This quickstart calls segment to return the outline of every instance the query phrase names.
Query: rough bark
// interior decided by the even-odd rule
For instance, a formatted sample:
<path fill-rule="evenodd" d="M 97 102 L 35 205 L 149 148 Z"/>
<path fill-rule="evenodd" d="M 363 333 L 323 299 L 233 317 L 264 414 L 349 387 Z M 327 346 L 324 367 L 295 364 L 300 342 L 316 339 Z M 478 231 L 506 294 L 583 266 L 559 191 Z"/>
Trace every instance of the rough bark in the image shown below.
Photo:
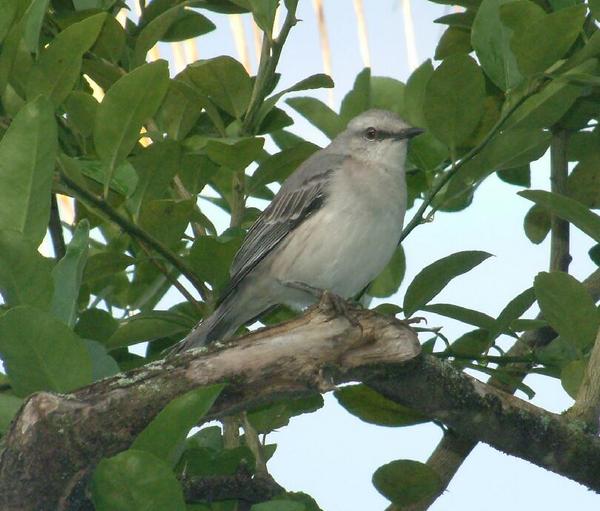
<path fill-rule="evenodd" d="M 363 381 L 394 401 L 408 405 L 446 424 L 466 437 L 484 441 L 503 451 L 525 459 L 578 481 L 600 492 L 600 439 L 586 433 L 578 423 L 545 411 L 478 381 L 431 356 L 422 355 L 415 334 L 399 321 L 367 311 L 350 311 L 348 316 L 336 316 L 327 301 L 306 314 L 289 322 L 253 333 L 229 345 L 192 351 L 94 384 L 68 395 L 37 393 L 27 400 L 7 434 L 0 460 L 0 510 L 76 509 L 82 501 L 87 480 L 100 459 L 126 449 L 137 435 L 171 399 L 196 387 L 221 382 L 228 384 L 206 419 L 227 415 L 284 396 L 295 396 L 330 389 L 332 383 Z"/>

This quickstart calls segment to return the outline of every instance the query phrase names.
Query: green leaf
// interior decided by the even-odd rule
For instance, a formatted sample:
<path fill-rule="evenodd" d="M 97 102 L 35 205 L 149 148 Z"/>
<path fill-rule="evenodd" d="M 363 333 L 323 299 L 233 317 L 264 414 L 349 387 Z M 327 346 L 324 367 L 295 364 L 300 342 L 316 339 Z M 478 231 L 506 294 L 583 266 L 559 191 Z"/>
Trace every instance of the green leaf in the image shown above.
<path fill-rule="evenodd" d="M 7 432 L 12 420 L 23 403 L 22 399 L 12 395 L 4 393 L 0 393 L 0 436 Z"/>
<path fill-rule="evenodd" d="M 95 98 L 90 94 L 79 91 L 72 91 L 65 100 L 63 106 L 66 112 L 69 123 L 85 137 L 91 136 L 93 132 L 94 123 L 97 110 L 99 104 Z"/>
<path fill-rule="evenodd" d="M 278 497 L 277 499 L 253 505 L 250 509 L 250 511 L 306 511 L 306 507 L 303 503 L 280 499 Z"/>
<path fill-rule="evenodd" d="M 247 190 L 250 195 L 265 185 L 275 182 L 281 183 L 311 155 L 320 148 L 309 142 L 301 142 L 301 143 L 270 156 L 262 161 L 249 180 Z"/>
<path fill-rule="evenodd" d="M 406 268 L 406 262 L 404 252 L 402 246 L 399 246 L 386 266 L 378 276 L 371 283 L 368 288 L 367 293 L 371 296 L 381 298 L 389 296 L 397 291 L 404 277 Z"/>
<path fill-rule="evenodd" d="M 490 339 L 494 340 L 500 335 L 508 330 L 514 322 L 516 320 L 522 316 L 533 304 L 535 300 L 535 293 L 533 288 L 529 288 L 518 295 L 507 304 L 501 312 L 495 322 L 495 325 L 490 329 Z"/>
<path fill-rule="evenodd" d="M 479 329 L 475 329 L 464 334 L 453 342 L 449 350 L 451 354 L 471 358 L 476 358 L 487 350 L 491 344 L 488 330 Z"/>
<path fill-rule="evenodd" d="M 511 168 L 509 168 L 497 171 L 498 177 L 503 181 L 509 184 L 522 187 L 527 187 L 531 186 L 531 172 L 529 164 Z"/>
<path fill-rule="evenodd" d="M 19 231 L 36 244 L 40 244 L 46 232 L 50 211 L 50 195 L 52 183 L 52 175 L 57 149 L 57 132 L 53 109 L 48 99 L 40 97 L 23 106 L 0 141 L 0 216 L 0 229 L 10 229 Z"/>
<path fill-rule="evenodd" d="M 204 94 L 219 107 L 231 115 L 239 119 L 244 114 L 249 103 L 252 89 L 252 81 L 241 63 L 229 56 L 221 56 L 208 60 L 201 60 L 188 66 L 186 70 L 186 74 L 196 88 Z"/>
<path fill-rule="evenodd" d="M 538 129 L 510 129 L 500 133 L 493 138 L 478 155 L 464 165 L 456 182 L 460 182 L 468 184 L 473 184 L 481 180 L 494 171 L 513 168 L 525 165 L 540 158 L 546 151 L 551 141 L 551 133 Z M 452 190 L 454 179 L 449 185 Z"/>
<path fill-rule="evenodd" d="M 167 463 L 147 452 L 130 449 L 111 458 L 103 459 L 97 466 L 90 485 L 91 495 L 96 511 L 166 511 L 185 511 L 186 508 L 181 487 Z"/>
<path fill-rule="evenodd" d="M 371 77 L 370 68 L 367 67 L 358 73 L 355 79 L 353 87 L 346 95 L 343 99 L 340 109 L 340 116 L 345 125 L 355 117 L 369 108 L 371 103 L 370 93 L 371 89 L 370 83 Z"/>
<path fill-rule="evenodd" d="M 434 57 L 437 60 L 442 60 L 451 55 L 457 53 L 463 53 L 468 54 L 473 50 L 471 44 L 471 31 L 464 28 L 451 26 L 444 32 L 437 45 Z"/>
<path fill-rule="evenodd" d="M 169 80 L 167 62 L 160 60 L 142 66 L 122 77 L 110 87 L 98 109 L 94 131 L 94 143 L 96 150 L 106 169 L 105 190 L 106 194 L 115 169 L 127 156 L 138 141 L 142 124 L 156 112 L 168 88 Z"/>
<path fill-rule="evenodd" d="M 64 256 L 52 270 L 52 276 L 54 283 L 54 293 L 51 308 L 52 314 L 70 327 L 74 327 L 78 304 L 78 298 L 83 275 L 83 271 L 87 260 L 89 240 L 89 223 L 86 218 L 78 223 Z"/>
<path fill-rule="evenodd" d="M 149 233 L 155 238 L 168 246 L 173 246 L 180 242 L 186 228 L 190 221 L 195 202 L 193 199 L 185 200 L 159 199 L 148 201 L 142 205 L 139 216 L 139 222 L 140 227 Z"/>
<path fill-rule="evenodd" d="M 257 125 L 260 125 L 267 115 L 273 108 L 279 99 L 284 95 L 291 92 L 322 88 L 332 88 L 334 84 L 333 80 L 327 74 L 314 74 L 298 82 L 292 86 L 267 98 L 260 107 L 257 117 Z"/>
<path fill-rule="evenodd" d="M 119 322 L 107 311 L 93 308 L 87 310 L 80 314 L 74 330 L 81 338 L 99 341 L 103 343 L 116 331 L 119 326 Z"/>
<path fill-rule="evenodd" d="M 58 392 L 67 392 L 90 383 L 92 374 L 91 361 L 82 340 L 60 321 L 48 313 L 28 306 L 19 306 L 10 310 L 0 317 L 0 350 L 14 393 L 22 397 L 39 390 L 50 390 Z"/>
<path fill-rule="evenodd" d="M 511 49 L 510 44 L 513 31 L 502 22 L 500 15 L 500 6 L 512 2 L 512 0 L 482 0 L 471 28 L 471 43 L 486 74 L 499 88 L 505 91 L 513 88 L 522 81 L 522 76 L 517 65 L 516 59 Z"/>
<path fill-rule="evenodd" d="M 236 237 L 232 238 L 224 237 L 217 238 L 209 236 L 203 236 L 196 239 L 190 251 L 189 257 L 189 261 L 194 272 L 199 278 L 207 282 L 217 289 L 221 288 L 229 279 L 229 269 L 234 256 L 241 245 L 242 237 Z"/>
<path fill-rule="evenodd" d="M 345 127 L 344 123 L 338 114 L 331 109 L 326 104 L 315 98 L 309 97 L 294 97 L 286 100 L 286 103 L 331 139 L 335 138 Z"/>
<path fill-rule="evenodd" d="M 454 54 L 445 59 L 441 65 L 435 70 L 426 87 L 424 109 L 425 119 L 429 130 L 441 141 L 450 147 L 455 149 L 465 142 L 475 129 L 480 120 L 484 99 L 484 78 L 478 66 L 472 58 L 464 54 Z"/>
<path fill-rule="evenodd" d="M 208 140 L 205 149 L 206 153 L 213 162 L 230 169 L 236 171 L 244 169 L 261 155 L 264 143 L 264 139 L 260 137 L 255 137 L 251 138 L 245 138 L 232 140 L 230 139 L 214 139 Z"/>
<path fill-rule="evenodd" d="M 516 30 L 511 40 L 511 47 L 517 60 L 519 69 L 526 77 L 545 71 L 568 51 L 579 35 L 585 18 L 586 5 L 580 4 L 535 19 Z"/>
<path fill-rule="evenodd" d="M 249 4 L 251 7 L 254 20 L 256 23 L 269 38 L 271 38 L 273 30 L 273 26 L 277 9 L 279 4 L 279 0 L 249 0 Z"/>
<path fill-rule="evenodd" d="M 306 413 L 311 413 L 322 407 L 324 403 L 322 396 L 318 394 L 306 397 L 287 399 L 275 401 L 248 412 L 248 419 L 258 433 L 265 434 L 282 427 L 288 425 L 290 418 Z"/>
<path fill-rule="evenodd" d="M 131 162 L 139 177 L 138 184 L 128 203 L 135 219 L 139 217 L 140 209 L 142 205 L 156 199 L 162 199 L 167 195 L 173 178 L 179 169 L 181 157 L 181 150 L 179 145 L 170 139 L 163 142 L 156 142 L 145 148 L 134 157 Z"/>
<path fill-rule="evenodd" d="M 404 300 L 403 306 L 406 317 L 408 317 L 425 305 L 433 298 L 454 278 L 467 272 L 491 256 L 489 253 L 478 251 L 466 251 L 456 253 L 441 259 L 424 268 L 413 280 L 408 287 Z"/>
<path fill-rule="evenodd" d="M 588 254 L 593 263 L 600 267 L 600 244 L 595 244 L 588 252 Z"/>
<path fill-rule="evenodd" d="M 138 343 L 186 333 L 194 326 L 194 322 L 187 317 L 181 314 L 168 311 L 154 311 L 146 313 L 141 313 L 124 320 L 118 330 L 111 335 L 106 342 L 107 347 L 111 349 L 130 345 Z"/>
<path fill-rule="evenodd" d="M 16 231 L 6 231 L 0 230 L 0 292 L 7 306 L 29 305 L 44 309 L 49 309 L 53 293 L 53 281 L 51 276 L 49 262 L 37 250 L 37 245 L 23 238 L 22 234 Z"/>
<path fill-rule="evenodd" d="M 183 9 L 179 11 L 179 16 L 171 25 L 160 39 L 161 41 L 170 42 L 177 42 L 198 37 L 214 30 L 216 27 L 213 22 L 204 16 L 192 10 Z"/>
<path fill-rule="evenodd" d="M 452 304 L 439 303 L 441 304 L 433 304 L 422 307 L 422 310 L 430 312 L 454 319 L 483 329 L 490 330 L 494 324 L 494 319 L 490 316 L 479 311 Z"/>
<path fill-rule="evenodd" d="M 538 190 L 526 190 L 517 193 L 523 197 L 534 202 L 538 205 L 545 208 L 560 217 L 573 224 L 596 241 L 600 243 L 600 217 L 575 200 L 561 195 L 550 192 Z"/>
<path fill-rule="evenodd" d="M 84 339 L 85 346 L 89 354 L 92 366 L 92 380 L 95 381 L 118 374 L 120 370 L 119 366 L 113 357 L 109 355 L 105 347 L 99 342 L 87 339 Z"/>
<path fill-rule="evenodd" d="M 596 20 L 600 20 L 600 0 L 588 0 L 588 5 L 590 9 L 591 13 Z"/>
<path fill-rule="evenodd" d="M 528 211 L 524 219 L 524 230 L 527 237 L 533 244 L 539 244 L 543 242 L 550 230 L 551 226 L 551 217 L 548 211 L 544 208 L 536 204 Z"/>
<path fill-rule="evenodd" d="M 395 505 L 401 507 L 420 502 L 438 493 L 442 488 L 441 480 L 435 471 L 427 465 L 413 460 L 396 460 L 378 468 L 373 475 L 373 484 L 377 490 Z"/>
<path fill-rule="evenodd" d="M 407 426 L 427 422 L 429 419 L 418 412 L 412 409 L 392 401 L 388 399 L 364 384 L 343 387 L 335 391 L 334 394 L 339 403 L 349 412 L 365 422 L 385 426 Z"/>
<path fill-rule="evenodd" d="M 223 383 L 193 390 L 174 399 L 162 409 L 152 421 L 137 437 L 130 448 L 150 453 L 164 461 L 171 466 L 175 466 L 183 450 L 185 440 L 188 433 L 210 409 L 225 386 Z"/>
<path fill-rule="evenodd" d="M 142 28 L 136 39 L 132 58 L 131 67 L 133 69 L 145 63 L 147 52 L 154 47 L 157 42 L 162 39 L 171 27 L 182 15 L 184 11 L 184 7 L 178 2 L 173 6 L 166 9 L 150 19 L 151 15 L 152 7 L 165 5 L 165 2 L 152 2 L 142 16 Z"/>
<path fill-rule="evenodd" d="M 95 55 L 117 65 L 120 62 L 126 45 L 126 33 L 124 28 L 114 16 L 107 16 L 103 26 L 97 39 L 91 50 Z"/>
<path fill-rule="evenodd" d="M 392 111 L 404 117 L 406 108 L 404 99 L 406 86 L 401 81 L 388 77 L 372 76 L 370 82 L 370 108 L 378 108 Z"/>
<path fill-rule="evenodd" d="M 590 208 L 596 209 L 600 208 L 600 170 L 596 156 L 580 162 L 569 175 L 567 184 L 568 188 L 568 195 L 573 199 Z"/>
<path fill-rule="evenodd" d="M 89 50 L 95 42 L 106 19 L 106 13 L 101 13 L 84 19 L 70 25 L 63 31 L 56 36 L 48 46 L 43 49 L 38 60 L 31 68 L 26 84 L 27 98 L 32 99 L 41 94 L 50 98 L 55 106 L 59 106 L 73 88 L 79 78 L 81 69 L 81 60 L 85 52 Z"/>
<path fill-rule="evenodd" d="M 8 0 L 0 4 L 0 42 L 2 42 L 9 31 L 17 14 L 18 6 L 18 0 Z"/>
<path fill-rule="evenodd" d="M 23 38 L 27 48 L 30 53 L 37 54 L 38 50 L 40 33 L 46 11 L 48 6 L 49 0 L 32 0 L 24 14 L 22 19 L 24 24 L 23 33 Z"/>
<path fill-rule="evenodd" d="M 600 319 L 593 299 L 587 289 L 571 275 L 561 272 L 554 272 L 550 273 L 540 272 L 534 280 L 534 287 L 537 300 L 544 318 L 549 324 L 561 337 L 575 345 L 582 353 L 593 345 L 598 329 Z"/>
<path fill-rule="evenodd" d="M 433 65 L 429 59 L 424 62 L 416 69 L 412 73 L 407 82 L 405 92 L 405 113 L 406 119 L 412 126 L 425 127 L 426 123 L 424 111 L 426 87 L 434 72 Z"/>
<path fill-rule="evenodd" d="M 561 384 L 564 390 L 568 393 L 571 398 L 576 399 L 578 390 L 583 380 L 588 362 L 587 360 L 575 360 L 570 362 L 561 369 L 560 376 Z"/>

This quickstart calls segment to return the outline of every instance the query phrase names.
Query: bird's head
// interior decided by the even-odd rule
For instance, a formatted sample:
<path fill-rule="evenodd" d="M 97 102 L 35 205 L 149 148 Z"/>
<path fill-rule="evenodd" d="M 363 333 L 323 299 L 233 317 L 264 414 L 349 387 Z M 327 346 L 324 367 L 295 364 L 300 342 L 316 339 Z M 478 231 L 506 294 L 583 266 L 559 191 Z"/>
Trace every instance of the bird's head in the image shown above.
<path fill-rule="evenodd" d="M 423 132 L 422 129 L 412 127 L 393 112 L 379 109 L 372 109 L 362 113 L 350 121 L 346 129 L 336 137 L 332 144 L 337 152 L 350 155 L 359 159 L 391 166 L 403 166 L 406 155 L 408 140 Z"/>

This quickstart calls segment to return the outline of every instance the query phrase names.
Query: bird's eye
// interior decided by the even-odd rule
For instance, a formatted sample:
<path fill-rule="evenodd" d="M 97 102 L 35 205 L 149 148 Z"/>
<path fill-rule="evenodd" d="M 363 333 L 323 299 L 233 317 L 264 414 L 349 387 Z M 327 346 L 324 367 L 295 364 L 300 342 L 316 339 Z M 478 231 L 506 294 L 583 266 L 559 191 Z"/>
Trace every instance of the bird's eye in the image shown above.
<path fill-rule="evenodd" d="M 365 130 L 365 135 L 364 135 L 366 139 L 371 141 L 376 139 L 377 135 L 377 131 L 374 127 L 370 127 Z"/>

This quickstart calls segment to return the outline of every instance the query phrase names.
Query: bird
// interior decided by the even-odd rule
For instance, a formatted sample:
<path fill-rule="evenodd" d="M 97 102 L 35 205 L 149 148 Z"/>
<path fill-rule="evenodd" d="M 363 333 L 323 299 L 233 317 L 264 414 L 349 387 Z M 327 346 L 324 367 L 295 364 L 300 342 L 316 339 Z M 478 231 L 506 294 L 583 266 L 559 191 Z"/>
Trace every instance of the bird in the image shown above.
<path fill-rule="evenodd" d="M 229 338 L 243 325 L 275 306 L 281 303 L 299 311 L 316 302 L 320 293 L 327 291 L 343 299 L 350 299 L 367 286 L 386 266 L 399 244 L 407 205 L 407 191 L 405 171 L 408 141 L 424 131 L 413 127 L 393 112 L 380 109 L 370 109 L 353 118 L 328 146 L 312 154 L 285 180 L 271 202 L 250 228 L 232 263 L 229 282 L 212 314 L 199 323 L 174 349 L 175 353 Z"/>

